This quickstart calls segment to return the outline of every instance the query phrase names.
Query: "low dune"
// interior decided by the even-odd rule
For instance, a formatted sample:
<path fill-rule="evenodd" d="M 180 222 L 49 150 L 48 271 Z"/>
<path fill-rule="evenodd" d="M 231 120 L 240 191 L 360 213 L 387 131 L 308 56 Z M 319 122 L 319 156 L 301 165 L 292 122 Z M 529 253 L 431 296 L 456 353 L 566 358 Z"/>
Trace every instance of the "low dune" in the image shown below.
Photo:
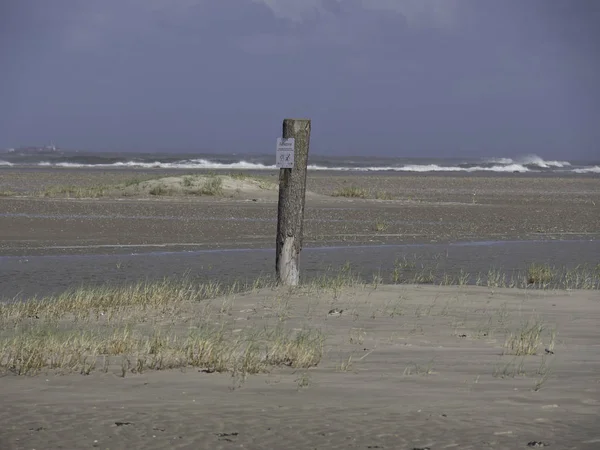
<path fill-rule="evenodd" d="M 278 195 L 278 186 L 273 182 L 263 179 L 241 176 L 235 177 L 227 175 L 189 175 L 185 176 L 173 176 L 149 180 L 127 186 L 123 190 L 124 195 L 180 196 L 197 196 L 230 197 L 245 199 L 254 198 L 268 200 L 276 199 Z"/>
<path fill-rule="evenodd" d="M 10 190 L 0 191 L 0 197 L 27 197 L 32 195 L 41 197 L 86 199 L 105 198 L 150 198 L 173 197 L 225 199 L 245 200 L 259 202 L 277 202 L 279 186 L 277 179 L 271 180 L 266 177 L 256 177 L 239 174 L 228 175 L 206 174 L 189 175 L 143 178 L 133 178 L 114 184 L 80 184 L 50 185 L 39 191 L 29 192 L 22 189 L 14 191 Z M 319 194 L 307 191 L 305 196 L 309 199 L 330 198 L 330 196 Z"/>

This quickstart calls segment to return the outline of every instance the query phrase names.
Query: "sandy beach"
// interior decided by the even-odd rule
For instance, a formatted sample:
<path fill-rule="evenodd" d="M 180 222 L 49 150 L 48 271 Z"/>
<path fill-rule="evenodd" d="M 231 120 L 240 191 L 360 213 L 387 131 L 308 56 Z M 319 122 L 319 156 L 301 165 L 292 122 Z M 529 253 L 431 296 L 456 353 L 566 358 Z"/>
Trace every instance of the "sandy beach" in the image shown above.
<path fill-rule="evenodd" d="M 466 287 L 360 286 L 333 291 L 325 289 L 290 292 L 264 290 L 229 298 L 226 317 L 219 319 L 234 331 L 277 324 L 291 330 L 309 327 L 324 333 L 323 358 L 315 368 L 272 368 L 267 374 L 249 375 L 243 380 L 231 374 L 206 373 L 198 368 L 164 370 L 122 375 L 119 365 L 87 375 L 43 373 L 33 376 L 5 375 L 1 383 L 2 449 L 120 448 L 276 448 L 511 449 L 545 446 L 564 449 L 596 449 L 600 444 L 597 421 L 600 410 L 600 351 L 597 325 L 600 315 L 597 292 L 558 292 Z M 539 327 L 539 336 L 525 337 L 523 341 L 536 346 L 535 354 L 517 355 L 505 342 L 534 325 Z M 220 311 L 224 298 L 218 298 L 212 303 Z"/>
<path fill-rule="evenodd" d="M 25 300 L 0 306 L 2 376 L 0 384 L 0 449 L 107 448 L 261 448 L 514 449 L 520 448 L 599 449 L 600 378 L 598 238 L 600 234 L 600 178 L 593 177 L 429 175 L 309 174 L 302 272 L 310 275 L 299 289 L 275 288 L 267 278 L 272 268 L 277 204 L 276 173 L 229 174 L 216 184 L 214 174 L 173 171 L 18 169 L 2 169 L 0 207 L 0 284 L 3 298 Z M 187 281 L 160 289 L 153 286 L 165 277 L 176 279 L 185 275 Z M 200 341 L 211 357 L 195 354 Z M 140 282 L 150 283 L 138 292 L 127 287 Z M 231 285 L 237 279 L 247 281 L 247 286 Z M 79 293 L 59 294 L 83 286 Z"/>

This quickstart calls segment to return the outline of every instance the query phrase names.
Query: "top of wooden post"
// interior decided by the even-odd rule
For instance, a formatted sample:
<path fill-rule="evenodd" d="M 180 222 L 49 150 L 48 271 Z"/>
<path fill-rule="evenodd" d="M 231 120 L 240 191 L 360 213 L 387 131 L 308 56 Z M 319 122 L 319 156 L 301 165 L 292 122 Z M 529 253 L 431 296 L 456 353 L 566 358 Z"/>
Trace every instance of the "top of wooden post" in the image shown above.
<path fill-rule="evenodd" d="M 294 131 L 298 132 L 304 130 L 302 129 L 306 130 L 311 124 L 311 119 L 303 119 L 287 118 L 289 119 L 284 119 L 284 127 L 289 124 L 293 124 L 294 128 Z"/>

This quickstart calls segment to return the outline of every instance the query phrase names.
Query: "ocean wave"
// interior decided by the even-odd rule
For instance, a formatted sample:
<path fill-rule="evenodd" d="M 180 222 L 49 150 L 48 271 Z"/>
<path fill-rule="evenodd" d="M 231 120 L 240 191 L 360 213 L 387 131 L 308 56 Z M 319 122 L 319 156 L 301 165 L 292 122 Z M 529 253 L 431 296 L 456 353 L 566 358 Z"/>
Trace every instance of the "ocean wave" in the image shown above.
<path fill-rule="evenodd" d="M 39 166 L 50 166 L 68 168 L 138 168 L 151 169 L 155 168 L 162 169 L 210 169 L 214 170 L 227 169 L 231 170 L 238 169 L 255 170 L 276 169 L 275 165 L 270 166 L 258 163 L 250 163 L 243 160 L 235 163 L 222 163 L 209 161 L 209 160 L 200 159 L 198 160 L 189 160 L 170 163 L 157 161 L 153 162 L 142 162 L 134 161 L 118 162 L 107 164 L 91 164 L 63 162 L 58 163 L 42 162 L 38 163 Z"/>
<path fill-rule="evenodd" d="M 445 167 L 447 166 L 440 166 L 432 164 L 433 165 L 411 165 L 400 168 L 398 170 L 414 172 L 431 172 L 429 171 L 442 172 L 475 172 L 479 171 L 500 172 L 529 172 L 529 169 L 519 164 L 501 165 L 491 166 L 493 167 L 475 166 L 466 168 L 453 166 Z"/>
<path fill-rule="evenodd" d="M 494 164 L 502 164 L 507 165 L 512 164 L 514 163 L 513 159 L 509 158 L 492 158 L 484 161 L 485 163 Z"/>
<path fill-rule="evenodd" d="M 13 164 L 7 161 L 1 160 L 0 161 L 0 166 L 13 166 Z"/>
<path fill-rule="evenodd" d="M 562 161 L 554 160 L 547 161 L 540 157 L 534 154 L 526 155 L 515 159 L 507 158 L 492 158 L 485 161 L 486 163 L 495 164 L 501 164 L 506 165 L 519 164 L 525 166 L 535 166 L 541 168 L 563 168 L 571 166 L 570 162 L 566 161 Z"/>
<path fill-rule="evenodd" d="M 582 174 L 585 173 L 599 173 L 600 175 L 600 166 L 595 166 L 591 167 L 588 167 L 576 169 L 573 169 L 573 172 Z"/>
<path fill-rule="evenodd" d="M 107 164 L 91 164 L 62 162 L 58 163 L 40 162 L 38 166 L 50 166 L 66 168 L 113 168 L 176 169 L 197 169 L 220 170 L 277 170 L 276 166 L 242 161 L 231 163 L 221 163 L 201 159 L 169 163 L 156 161 L 147 163 L 134 161 L 118 162 Z M 311 164 L 307 166 L 308 170 L 321 171 L 345 171 L 374 172 L 388 171 L 421 173 L 428 172 L 475 172 L 479 171 L 498 172 L 529 172 L 528 168 L 518 164 L 504 165 L 498 165 L 490 167 L 478 166 L 471 167 L 441 166 L 436 164 L 420 165 L 388 166 L 358 167 L 333 167 Z"/>
<path fill-rule="evenodd" d="M 412 172 L 420 173 L 433 172 L 475 172 L 479 171 L 498 172 L 529 172 L 529 169 L 521 165 L 515 164 L 504 166 L 499 165 L 490 167 L 479 166 L 469 167 L 468 168 L 455 166 L 441 166 L 436 164 L 420 165 L 412 165 L 375 167 L 328 167 L 311 165 L 307 166 L 309 170 L 347 171 L 358 171 L 362 172 L 379 171 Z"/>
<path fill-rule="evenodd" d="M 462 173 L 487 172 L 504 173 L 522 173 L 547 171 L 576 173 L 580 174 L 589 173 L 600 173 L 600 166 L 576 167 L 566 168 L 562 161 L 544 161 L 544 165 L 538 164 L 528 164 L 513 162 L 508 165 L 509 158 L 497 160 L 502 162 L 492 163 L 490 159 L 485 163 L 476 164 L 471 166 L 464 164 L 459 165 L 431 164 L 414 164 L 371 166 L 365 167 L 345 165 L 338 166 L 322 164 L 308 164 L 308 171 L 368 172 L 390 172 L 431 173 L 451 172 Z M 64 168 L 100 168 L 104 169 L 115 168 L 148 169 L 212 170 L 277 170 L 276 165 L 242 160 L 235 162 L 220 162 L 207 159 L 187 159 L 170 162 L 155 161 L 151 162 L 137 161 L 125 161 L 97 164 L 73 162 L 53 162 L 45 161 L 37 163 L 38 166 Z M 0 161 L 0 166 L 13 166 L 11 162 Z"/>
<path fill-rule="evenodd" d="M 543 168 L 557 167 L 558 168 L 568 167 L 572 165 L 567 161 L 547 161 L 536 155 L 528 155 L 517 161 L 524 165 L 530 165 L 537 166 Z"/>

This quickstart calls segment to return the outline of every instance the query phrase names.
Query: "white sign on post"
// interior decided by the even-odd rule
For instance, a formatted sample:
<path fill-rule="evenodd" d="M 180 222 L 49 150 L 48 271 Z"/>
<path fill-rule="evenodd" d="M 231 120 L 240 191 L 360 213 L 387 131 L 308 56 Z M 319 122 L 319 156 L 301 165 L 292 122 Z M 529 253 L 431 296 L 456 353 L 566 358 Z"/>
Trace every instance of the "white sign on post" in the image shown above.
<path fill-rule="evenodd" d="M 294 164 L 295 138 L 283 139 L 285 138 L 277 138 L 276 163 L 276 167 L 280 169 L 285 168 L 293 168 Z"/>

